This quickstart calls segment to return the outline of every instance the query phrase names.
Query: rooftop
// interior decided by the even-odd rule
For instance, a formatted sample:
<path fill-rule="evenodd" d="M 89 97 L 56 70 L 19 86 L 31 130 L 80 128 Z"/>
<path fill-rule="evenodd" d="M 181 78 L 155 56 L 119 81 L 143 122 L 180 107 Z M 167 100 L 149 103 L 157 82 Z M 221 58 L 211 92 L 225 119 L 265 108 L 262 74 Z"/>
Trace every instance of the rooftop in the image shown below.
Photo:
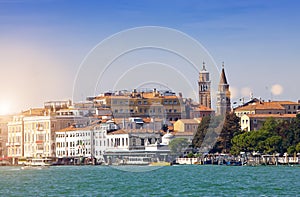
<path fill-rule="evenodd" d="M 296 114 L 245 114 L 245 116 L 248 116 L 250 118 L 272 118 L 270 117 L 277 118 L 295 118 L 296 116 Z"/>
<path fill-rule="evenodd" d="M 235 112 L 236 111 L 242 111 L 259 110 L 283 110 L 285 109 L 281 104 L 280 102 L 255 102 L 257 103 L 253 103 L 246 106 L 236 108 Z"/>

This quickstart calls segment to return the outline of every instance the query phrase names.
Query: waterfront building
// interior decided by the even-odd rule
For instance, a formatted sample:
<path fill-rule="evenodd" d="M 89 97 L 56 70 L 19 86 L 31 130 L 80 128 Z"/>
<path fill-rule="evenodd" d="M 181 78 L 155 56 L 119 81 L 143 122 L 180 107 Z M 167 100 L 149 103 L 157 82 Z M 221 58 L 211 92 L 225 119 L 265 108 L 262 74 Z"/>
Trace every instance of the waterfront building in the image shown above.
<path fill-rule="evenodd" d="M 98 163 L 107 162 L 105 163 L 116 162 L 116 158 L 123 158 L 123 159 L 134 156 L 135 157 L 145 156 L 145 154 L 150 154 L 154 157 L 156 152 L 161 150 L 162 135 L 160 131 L 150 131 L 147 129 L 120 129 L 118 125 L 112 120 L 102 122 L 101 121 L 83 128 L 81 125 L 75 125 L 55 132 L 56 138 L 56 153 L 59 163 L 70 163 L 71 159 L 76 164 L 80 164 L 80 159 L 94 159 Z M 168 148 L 164 148 L 164 152 L 169 151 Z"/>
<path fill-rule="evenodd" d="M 78 160 L 83 157 L 87 157 L 91 158 L 92 154 L 91 146 L 92 140 L 93 135 L 92 134 L 93 126 L 89 126 L 85 127 L 83 125 L 77 124 L 71 126 L 67 128 L 65 128 L 55 132 L 56 146 L 56 156 L 58 159 L 61 158 L 67 159 L 68 158 L 74 159 L 74 163 L 77 163 L 76 159 Z"/>
<path fill-rule="evenodd" d="M 6 115 L 8 116 L 0 116 L 0 160 L 3 159 L 7 160 L 7 155 L 8 157 L 7 150 L 7 146 L 6 146 L 8 139 L 8 130 L 7 123 L 12 120 L 12 116 Z"/>
<path fill-rule="evenodd" d="M 78 113 L 73 110 L 67 110 L 71 105 L 70 101 L 56 101 L 52 102 L 47 102 L 44 104 L 44 108 L 40 108 L 30 109 L 19 114 L 13 117 L 12 121 L 8 122 L 8 139 L 6 145 L 8 149 L 8 156 L 13 158 L 13 164 L 17 163 L 17 160 L 21 158 L 48 157 L 55 157 L 55 137 L 54 133 L 56 131 L 69 126 L 74 123 L 89 124 L 90 118 L 80 115 L 80 114 L 84 112 L 78 112 Z"/>
<path fill-rule="evenodd" d="M 131 129 L 129 130 L 118 130 L 111 132 L 107 133 L 107 148 L 105 152 L 104 156 L 106 163 L 111 164 L 131 164 L 146 165 L 152 162 L 163 161 L 167 161 L 170 155 L 170 151 L 167 145 L 169 139 L 164 139 L 164 143 L 162 143 L 162 133 L 159 131 L 151 131 L 144 129 Z"/>
<path fill-rule="evenodd" d="M 24 157 L 28 158 L 31 157 L 33 158 L 38 157 L 50 157 L 54 158 L 56 156 L 55 151 L 56 146 L 55 145 L 55 131 L 65 128 L 75 123 L 85 125 L 89 123 L 88 118 L 80 116 L 72 115 L 61 115 L 63 116 L 57 115 L 52 116 L 50 115 L 43 116 L 31 116 L 23 118 L 24 126 Z"/>
<path fill-rule="evenodd" d="M 244 131 L 252 131 L 259 130 L 263 125 L 265 121 L 269 118 L 273 118 L 276 120 L 291 120 L 296 117 L 296 114 L 245 114 L 241 116 L 241 122 L 240 120 L 241 128 Z"/>
<path fill-rule="evenodd" d="M 231 111 L 231 94 L 229 88 L 229 84 L 228 84 L 224 68 L 224 63 L 223 63 L 220 77 L 220 81 L 218 87 L 217 97 L 216 112 L 217 115 L 225 115 L 226 113 Z"/>

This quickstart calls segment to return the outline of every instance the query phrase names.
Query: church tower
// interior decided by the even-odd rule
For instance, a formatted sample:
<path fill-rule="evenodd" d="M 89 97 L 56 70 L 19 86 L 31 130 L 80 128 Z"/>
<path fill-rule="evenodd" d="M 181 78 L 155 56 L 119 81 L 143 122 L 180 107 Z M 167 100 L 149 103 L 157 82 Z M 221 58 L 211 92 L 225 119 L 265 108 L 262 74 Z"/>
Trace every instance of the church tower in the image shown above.
<path fill-rule="evenodd" d="M 211 83 L 209 77 L 209 73 L 206 69 L 205 66 L 205 62 L 203 62 L 203 67 L 199 74 L 199 79 L 198 83 L 199 91 L 199 104 L 209 108 L 211 108 Z"/>
<path fill-rule="evenodd" d="M 221 76 L 220 75 L 220 80 L 218 88 L 217 97 L 217 113 L 215 114 L 219 115 L 223 115 L 227 112 L 230 112 L 231 110 L 231 102 L 230 100 L 231 94 L 229 90 L 229 85 L 227 81 L 227 79 L 225 73 L 224 67 L 224 63 L 223 62 Z"/>

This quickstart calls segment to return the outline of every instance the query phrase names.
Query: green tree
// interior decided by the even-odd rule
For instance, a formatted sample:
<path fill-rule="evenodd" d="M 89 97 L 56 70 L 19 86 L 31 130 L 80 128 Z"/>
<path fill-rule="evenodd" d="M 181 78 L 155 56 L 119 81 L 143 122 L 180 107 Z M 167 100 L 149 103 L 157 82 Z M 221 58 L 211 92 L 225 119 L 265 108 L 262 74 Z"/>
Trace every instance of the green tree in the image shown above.
<path fill-rule="evenodd" d="M 221 132 L 217 141 L 212 151 L 213 152 L 221 152 L 228 153 L 232 145 L 231 141 L 234 136 L 240 134 L 241 134 L 241 130 L 239 121 L 241 120 L 233 113 L 227 113 L 225 119 L 224 124 L 222 128 Z"/>
<path fill-rule="evenodd" d="M 271 154 L 276 152 L 280 152 L 281 151 L 281 147 L 282 139 L 280 136 L 274 136 L 267 138 L 264 142 L 265 147 L 264 148 L 264 152 L 267 153 Z"/>
<path fill-rule="evenodd" d="M 295 147 L 297 152 L 300 153 L 300 142 L 295 146 L 297 147 Z"/>
<path fill-rule="evenodd" d="M 182 155 L 183 152 L 188 148 L 189 144 L 188 140 L 185 138 L 176 138 L 171 141 L 170 142 L 168 146 L 169 146 L 170 150 L 172 155 L 177 156 Z"/>
<path fill-rule="evenodd" d="M 296 151 L 296 147 L 292 145 L 293 146 L 288 147 L 287 152 L 289 155 L 293 155 Z"/>
<path fill-rule="evenodd" d="M 203 142 L 208 130 L 210 124 L 211 118 L 211 117 L 206 116 L 208 117 L 203 117 L 202 121 L 199 124 L 199 125 L 197 129 L 197 131 L 192 141 L 192 143 L 193 147 L 197 147 L 200 148 Z"/>

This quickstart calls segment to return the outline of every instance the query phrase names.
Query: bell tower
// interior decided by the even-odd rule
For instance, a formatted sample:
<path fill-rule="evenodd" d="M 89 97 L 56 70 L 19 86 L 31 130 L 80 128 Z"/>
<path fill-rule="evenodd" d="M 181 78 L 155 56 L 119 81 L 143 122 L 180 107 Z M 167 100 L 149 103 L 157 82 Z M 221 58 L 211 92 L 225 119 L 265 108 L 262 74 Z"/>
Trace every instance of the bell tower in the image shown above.
<path fill-rule="evenodd" d="M 205 62 L 203 62 L 203 66 L 202 69 L 199 74 L 199 79 L 198 83 L 199 91 L 199 104 L 209 108 L 211 108 L 211 82 L 209 77 L 209 73 L 206 69 L 205 64 Z"/>
<path fill-rule="evenodd" d="M 220 77 L 220 81 L 218 86 L 217 99 L 217 115 L 223 115 L 227 113 L 225 112 L 230 112 L 231 110 L 231 102 L 230 100 L 231 94 L 229 90 L 229 86 L 225 73 L 224 67 L 224 63 L 223 61 L 222 67 L 222 71 Z"/>

